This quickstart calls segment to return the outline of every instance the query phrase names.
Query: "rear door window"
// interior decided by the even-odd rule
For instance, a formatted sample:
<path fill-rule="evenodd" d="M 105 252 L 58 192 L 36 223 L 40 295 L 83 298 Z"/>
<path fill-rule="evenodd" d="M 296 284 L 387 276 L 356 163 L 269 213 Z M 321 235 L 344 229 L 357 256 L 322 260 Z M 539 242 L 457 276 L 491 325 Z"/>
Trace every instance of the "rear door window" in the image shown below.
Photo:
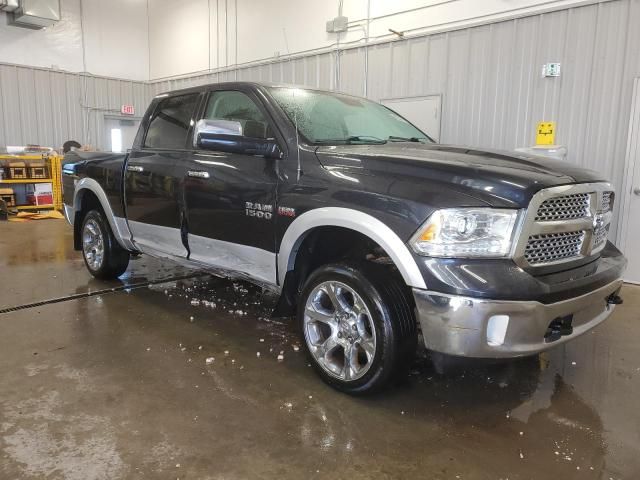
<path fill-rule="evenodd" d="M 151 148 L 170 149 L 184 149 L 187 136 L 198 98 L 198 93 L 169 97 L 161 101 L 157 107 L 150 121 L 145 140 L 145 147 Z"/>

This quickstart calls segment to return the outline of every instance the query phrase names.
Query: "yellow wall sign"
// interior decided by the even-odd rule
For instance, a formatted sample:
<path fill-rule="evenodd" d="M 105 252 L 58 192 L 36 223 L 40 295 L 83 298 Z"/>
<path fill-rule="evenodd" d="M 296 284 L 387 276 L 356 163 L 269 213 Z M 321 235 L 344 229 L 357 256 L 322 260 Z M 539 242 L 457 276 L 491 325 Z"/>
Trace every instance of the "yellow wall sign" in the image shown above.
<path fill-rule="evenodd" d="M 555 136 L 556 122 L 540 122 L 537 126 L 536 141 L 536 145 L 555 145 Z"/>

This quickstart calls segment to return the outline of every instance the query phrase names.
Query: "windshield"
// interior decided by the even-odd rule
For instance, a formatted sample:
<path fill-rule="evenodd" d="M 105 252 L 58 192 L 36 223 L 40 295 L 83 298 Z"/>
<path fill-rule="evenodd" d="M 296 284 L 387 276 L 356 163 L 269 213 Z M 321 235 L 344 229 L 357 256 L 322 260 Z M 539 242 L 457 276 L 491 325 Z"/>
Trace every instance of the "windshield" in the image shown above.
<path fill-rule="evenodd" d="M 362 143 L 373 144 L 391 141 L 406 141 L 434 143 L 432 139 L 393 111 L 382 105 L 365 99 L 346 95 L 298 88 L 280 87 L 273 87 L 269 89 L 274 98 L 307 141 L 318 144 L 331 144 Z"/>

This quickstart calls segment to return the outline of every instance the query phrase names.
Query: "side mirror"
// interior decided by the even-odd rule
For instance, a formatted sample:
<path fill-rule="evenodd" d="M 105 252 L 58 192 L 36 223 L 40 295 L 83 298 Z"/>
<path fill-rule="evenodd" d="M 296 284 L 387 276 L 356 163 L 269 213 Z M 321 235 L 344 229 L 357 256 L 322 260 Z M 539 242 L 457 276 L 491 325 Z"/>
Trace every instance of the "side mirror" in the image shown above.
<path fill-rule="evenodd" d="M 263 156 L 266 158 L 271 158 L 278 159 L 282 158 L 282 151 L 274 139 L 268 139 L 243 136 L 242 124 L 238 121 L 222 120 L 213 120 L 201 119 L 195 125 L 193 141 L 195 148 L 202 149 L 241 154 Z"/>

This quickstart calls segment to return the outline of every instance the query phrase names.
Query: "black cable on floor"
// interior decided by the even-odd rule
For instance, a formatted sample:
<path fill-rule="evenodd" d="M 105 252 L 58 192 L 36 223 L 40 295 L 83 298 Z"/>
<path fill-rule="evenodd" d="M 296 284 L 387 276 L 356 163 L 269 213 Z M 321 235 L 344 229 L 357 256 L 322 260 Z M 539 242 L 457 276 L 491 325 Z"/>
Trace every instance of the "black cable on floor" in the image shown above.
<path fill-rule="evenodd" d="M 10 313 L 26 309 L 32 308 L 74 300 L 127 290 L 132 290 L 175 281 L 185 280 L 202 276 L 202 273 L 170 277 L 165 279 L 131 284 L 122 285 L 115 287 L 81 293 L 51 299 L 42 301 L 36 302 L 0 309 L 0 314 Z"/>

